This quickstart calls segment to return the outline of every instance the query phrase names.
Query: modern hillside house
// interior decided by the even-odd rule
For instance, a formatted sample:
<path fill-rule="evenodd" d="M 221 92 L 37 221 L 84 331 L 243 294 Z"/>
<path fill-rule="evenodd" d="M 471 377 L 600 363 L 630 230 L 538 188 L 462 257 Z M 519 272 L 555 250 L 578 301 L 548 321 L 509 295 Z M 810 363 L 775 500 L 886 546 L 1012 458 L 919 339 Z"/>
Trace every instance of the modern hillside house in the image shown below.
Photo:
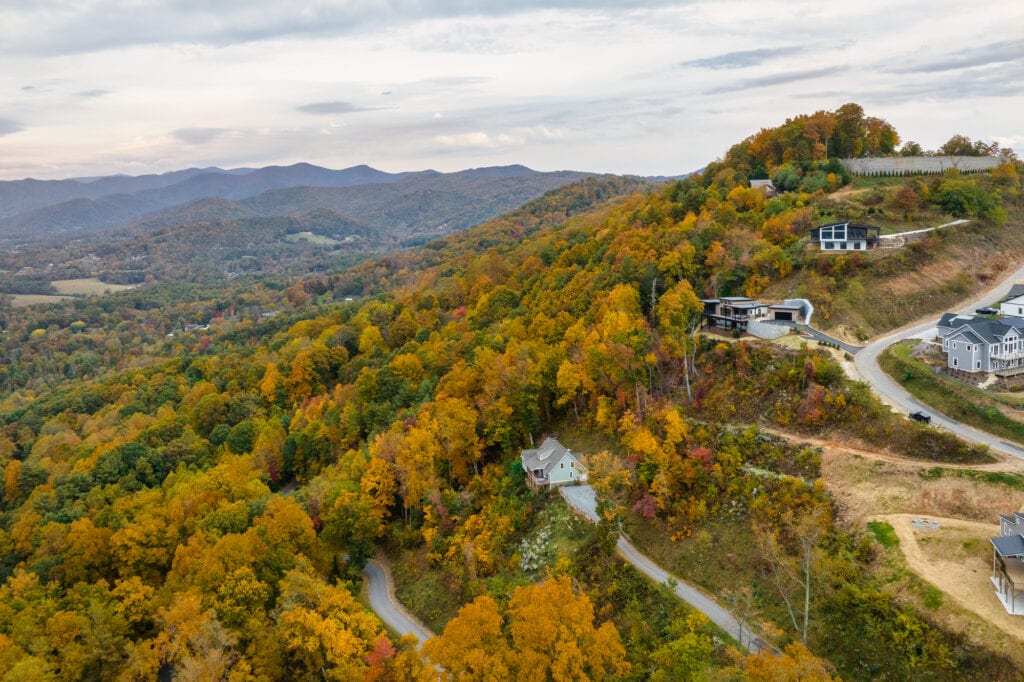
<path fill-rule="evenodd" d="M 942 340 L 942 348 L 947 354 L 947 368 L 973 373 L 990 372 L 1000 376 L 1013 376 L 1024 373 L 1024 318 L 1011 318 L 995 319 L 947 313 L 940 320 L 937 326 L 938 337 Z"/>
<path fill-rule="evenodd" d="M 579 459 L 556 439 L 552 437 L 546 437 L 539 448 L 523 450 L 520 455 L 528 486 L 535 490 L 546 489 L 578 481 L 583 482 L 587 480 L 586 471 Z"/>
<path fill-rule="evenodd" d="M 1024 514 L 1018 513 L 1000 516 L 1000 537 L 991 538 L 994 551 L 993 556 L 993 574 L 991 579 L 996 588 L 996 593 L 1007 612 L 1013 615 L 1024 615 Z"/>
<path fill-rule="evenodd" d="M 703 316 L 707 325 L 731 329 L 745 330 L 749 322 L 769 319 L 769 304 L 744 297 L 730 296 L 711 299 L 700 299 L 704 305 Z"/>
<path fill-rule="evenodd" d="M 820 245 L 821 250 L 830 252 L 839 251 L 863 251 L 876 247 L 878 243 L 881 227 L 857 224 L 850 222 L 838 222 L 814 228 L 811 233 L 811 243 Z"/>

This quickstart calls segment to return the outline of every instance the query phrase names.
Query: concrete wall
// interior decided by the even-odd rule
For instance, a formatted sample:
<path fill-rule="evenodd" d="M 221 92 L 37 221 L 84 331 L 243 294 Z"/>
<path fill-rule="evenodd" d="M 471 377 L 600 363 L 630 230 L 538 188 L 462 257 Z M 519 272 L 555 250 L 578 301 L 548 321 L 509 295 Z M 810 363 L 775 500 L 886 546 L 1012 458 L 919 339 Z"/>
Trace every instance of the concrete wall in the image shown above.
<path fill-rule="evenodd" d="M 782 337 L 790 332 L 790 328 L 780 324 L 773 324 L 756 321 L 750 321 L 747 326 L 747 332 L 754 336 L 764 339 L 774 339 Z"/>
<path fill-rule="evenodd" d="M 936 156 L 932 157 L 885 157 L 842 159 L 841 163 L 848 172 L 857 175 L 893 175 L 916 174 L 939 174 L 954 167 L 962 172 L 977 172 L 994 168 L 1002 163 L 1003 159 L 996 157 Z"/>

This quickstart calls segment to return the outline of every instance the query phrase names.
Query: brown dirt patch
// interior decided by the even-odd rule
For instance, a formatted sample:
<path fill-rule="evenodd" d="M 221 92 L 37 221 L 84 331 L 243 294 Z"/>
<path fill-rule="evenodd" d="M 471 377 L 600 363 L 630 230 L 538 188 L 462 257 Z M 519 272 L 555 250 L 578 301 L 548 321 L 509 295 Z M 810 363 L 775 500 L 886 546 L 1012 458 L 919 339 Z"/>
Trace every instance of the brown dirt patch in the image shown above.
<path fill-rule="evenodd" d="M 910 522 L 916 515 L 906 514 L 890 514 L 874 517 L 892 525 L 900 542 L 899 547 L 910 569 L 919 576 L 940 590 L 962 608 L 972 612 L 1017 640 L 1024 641 L 1024 617 L 1009 615 L 998 600 L 991 582 L 991 548 L 989 538 L 998 534 L 999 525 L 939 517 L 929 517 L 941 523 L 940 529 L 927 531 L 915 529 Z"/>
<path fill-rule="evenodd" d="M 928 480 L 921 475 L 934 468 L 935 464 L 910 462 L 876 454 L 869 456 L 851 452 L 848 448 L 828 447 L 822 451 L 822 476 L 835 500 L 842 519 L 851 525 L 859 527 L 868 519 L 881 514 L 907 514 L 955 517 L 990 523 L 1000 514 L 1016 511 L 1024 507 L 1024 493 L 1004 485 L 950 476 Z M 1000 464 L 1016 467 L 1020 463 L 1005 462 Z M 952 466 L 942 466 L 943 469 L 957 469 Z"/>

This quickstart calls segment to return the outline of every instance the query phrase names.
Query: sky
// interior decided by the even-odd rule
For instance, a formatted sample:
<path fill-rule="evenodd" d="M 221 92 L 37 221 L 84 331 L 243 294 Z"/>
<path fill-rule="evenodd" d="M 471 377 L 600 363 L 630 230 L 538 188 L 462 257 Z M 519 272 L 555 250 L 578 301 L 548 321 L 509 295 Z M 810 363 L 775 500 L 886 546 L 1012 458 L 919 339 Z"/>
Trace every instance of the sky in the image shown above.
<path fill-rule="evenodd" d="M 758 129 L 780 124 L 789 117 L 854 102 L 894 125 L 901 136 L 934 150 L 955 133 L 1024 150 L 1024 1 L 1002 0 L 976 5 L 958 0 L 862 0 L 844 3 L 797 0 L 693 0 L 684 2 L 621 0 L 216 0 L 0 0 L 0 180 L 156 173 L 191 167 L 246 167 L 307 162 L 333 168 L 365 164 L 391 172 L 432 168 L 441 171 L 518 163 L 540 170 L 569 170 L 673 176 L 700 168 Z"/>

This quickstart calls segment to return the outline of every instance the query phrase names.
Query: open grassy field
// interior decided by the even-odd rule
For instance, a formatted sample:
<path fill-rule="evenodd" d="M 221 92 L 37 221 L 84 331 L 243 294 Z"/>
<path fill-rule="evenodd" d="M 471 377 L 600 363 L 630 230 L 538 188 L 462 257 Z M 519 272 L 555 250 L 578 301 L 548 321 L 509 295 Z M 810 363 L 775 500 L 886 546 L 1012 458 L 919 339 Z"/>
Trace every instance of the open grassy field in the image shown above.
<path fill-rule="evenodd" d="M 52 286 L 61 294 L 72 296 L 96 296 L 135 288 L 138 285 L 126 285 L 105 283 L 96 278 L 82 278 L 78 279 L 56 280 L 51 282 Z"/>
<path fill-rule="evenodd" d="M 340 241 L 324 236 L 315 234 L 308 231 L 288 234 L 284 237 L 285 241 L 293 243 L 303 240 L 315 245 L 334 245 L 342 243 Z"/>
<path fill-rule="evenodd" d="M 67 300 L 69 296 L 46 295 L 38 294 L 16 294 L 12 296 L 11 306 L 15 308 L 20 308 L 34 305 L 55 303 Z"/>

